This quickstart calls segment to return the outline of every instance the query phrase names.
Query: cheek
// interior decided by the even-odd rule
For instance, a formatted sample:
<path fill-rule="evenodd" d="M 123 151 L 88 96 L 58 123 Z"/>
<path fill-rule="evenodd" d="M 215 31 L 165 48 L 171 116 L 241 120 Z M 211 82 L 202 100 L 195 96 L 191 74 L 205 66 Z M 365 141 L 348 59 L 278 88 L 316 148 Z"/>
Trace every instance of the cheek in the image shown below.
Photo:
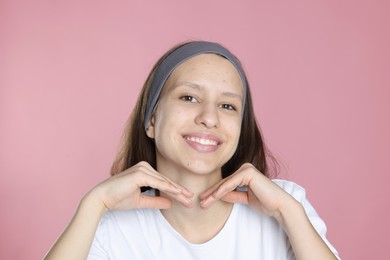
<path fill-rule="evenodd" d="M 177 139 L 174 134 L 173 136 L 172 134 L 179 126 L 183 120 L 183 116 L 185 116 L 185 113 L 181 111 L 174 111 L 170 109 L 162 109 L 164 110 L 157 111 L 155 117 L 155 136 L 156 142 L 160 142 L 164 140 L 171 139 L 175 141 Z"/>
<path fill-rule="evenodd" d="M 228 127 L 229 133 L 230 131 L 231 140 L 234 140 L 233 143 L 235 147 L 237 147 L 239 140 L 241 132 L 241 121 L 239 122 L 235 122 L 229 125 Z"/>
<path fill-rule="evenodd" d="M 236 119 L 232 119 L 228 121 L 227 122 L 227 128 L 230 132 L 232 136 L 237 136 L 238 139 L 240 134 L 241 128 L 241 119 L 234 118 Z"/>

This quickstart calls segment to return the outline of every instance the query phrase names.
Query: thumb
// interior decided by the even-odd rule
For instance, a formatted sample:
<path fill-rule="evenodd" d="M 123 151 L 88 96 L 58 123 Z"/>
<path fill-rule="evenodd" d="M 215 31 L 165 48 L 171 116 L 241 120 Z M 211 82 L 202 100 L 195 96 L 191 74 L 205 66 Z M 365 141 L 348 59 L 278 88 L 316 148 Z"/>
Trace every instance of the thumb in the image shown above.
<path fill-rule="evenodd" d="M 172 202 L 170 199 L 162 197 L 152 196 L 141 195 L 140 199 L 139 208 L 150 208 L 167 209 L 172 207 Z"/>
<path fill-rule="evenodd" d="M 246 192 L 236 191 L 232 191 L 224 195 L 221 199 L 221 200 L 232 203 L 238 203 L 247 204 L 249 203 L 248 198 L 248 193 Z"/>

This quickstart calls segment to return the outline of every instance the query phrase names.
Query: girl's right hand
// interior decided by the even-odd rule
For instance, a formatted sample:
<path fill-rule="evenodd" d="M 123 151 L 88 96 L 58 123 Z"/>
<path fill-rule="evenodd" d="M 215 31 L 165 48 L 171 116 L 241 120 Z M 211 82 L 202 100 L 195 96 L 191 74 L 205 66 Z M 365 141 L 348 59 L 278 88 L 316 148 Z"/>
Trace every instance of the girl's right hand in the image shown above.
<path fill-rule="evenodd" d="M 164 197 L 143 195 L 140 188 L 148 186 L 152 188 L 157 189 L 163 192 L 173 199 L 181 203 L 186 207 L 190 207 L 193 205 L 191 199 L 194 194 L 183 187 L 175 183 L 155 170 L 146 162 L 139 162 L 139 163 L 120 173 L 104 181 L 91 190 L 88 195 L 93 197 L 98 204 L 104 209 L 109 209 L 122 210 L 138 208 L 157 208 L 164 209 L 172 207 L 172 200 Z"/>

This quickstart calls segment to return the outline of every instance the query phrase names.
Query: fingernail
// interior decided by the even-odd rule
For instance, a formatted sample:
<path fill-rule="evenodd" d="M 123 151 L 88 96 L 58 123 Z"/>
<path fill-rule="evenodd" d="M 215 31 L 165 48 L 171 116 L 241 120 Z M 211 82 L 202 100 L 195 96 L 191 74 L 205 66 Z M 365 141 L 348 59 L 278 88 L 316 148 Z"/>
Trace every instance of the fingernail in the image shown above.
<path fill-rule="evenodd" d="M 202 209 L 206 209 L 205 203 L 207 202 L 205 200 L 201 200 L 203 201 L 200 201 L 200 206 Z"/>

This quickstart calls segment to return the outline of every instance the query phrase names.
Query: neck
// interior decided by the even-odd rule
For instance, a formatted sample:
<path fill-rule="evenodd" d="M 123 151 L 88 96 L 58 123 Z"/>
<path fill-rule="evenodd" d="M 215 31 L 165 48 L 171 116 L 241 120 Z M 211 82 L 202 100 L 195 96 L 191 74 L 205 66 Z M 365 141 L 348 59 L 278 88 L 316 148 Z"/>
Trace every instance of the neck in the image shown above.
<path fill-rule="evenodd" d="M 223 201 L 217 203 L 207 210 L 202 209 L 198 206 L 195 206 L 189 209 L 175 203 L 173 208 L 161 210 L 162 214 L 171 226 L 185 238 L 188 242 L 198 244 L 207 242 L 218 234 L 226 222 L 234 205 Z"/>
<path fill-rule="evenodd" d="M 193 205 L 192 210 L 194 211 L 205 212 L 205 210 L 201 209 L 199 205 L 199 196 L 222 180 L 222 175 L 221 170 L 222 169 L 218 168 L 211 172 L 204 173 L 196 173 L 182 167 L 170 167 L 165 164 L 158 164 L 157 170 L 160 173 L 181 186 L 194 193 L 193 199 Z M 174 202 L 173 208 L 179 210 L 183 210 L 187 211 L 189 208 L 182 207 L 180 203 Z M 165 194 L 161 194 L 162 196 L 166 196 Z"/>
<path fill-rule="evenodd" d="M 178 171 L 170 169 L 159 168 L 158 171 L 166 176 L 173 181 L 186 188 L 194 193 L 193 202 L 193 207 L 189 208 L 184 207 L 181 203 L 173 200 L 173 208 L 161 210 L 163 215 L 175 230 L 179 232 L 184 238 L 193 243 L 203 243 L 209 240 L 217 234 L 222 228 L 229 216 L 232 209 L 232 204 L 227 202 L 219 201 L 207 210 L 200 207 L 199 201 L 200 203 L 199 195 L 201 194 L 216 184 L 222 179 L 220 170 L 207 174 L 199 174 L 186 171 L 182 169 Z M 160 196 L 168 197 L 167 195 L 161 192 Z"/>

